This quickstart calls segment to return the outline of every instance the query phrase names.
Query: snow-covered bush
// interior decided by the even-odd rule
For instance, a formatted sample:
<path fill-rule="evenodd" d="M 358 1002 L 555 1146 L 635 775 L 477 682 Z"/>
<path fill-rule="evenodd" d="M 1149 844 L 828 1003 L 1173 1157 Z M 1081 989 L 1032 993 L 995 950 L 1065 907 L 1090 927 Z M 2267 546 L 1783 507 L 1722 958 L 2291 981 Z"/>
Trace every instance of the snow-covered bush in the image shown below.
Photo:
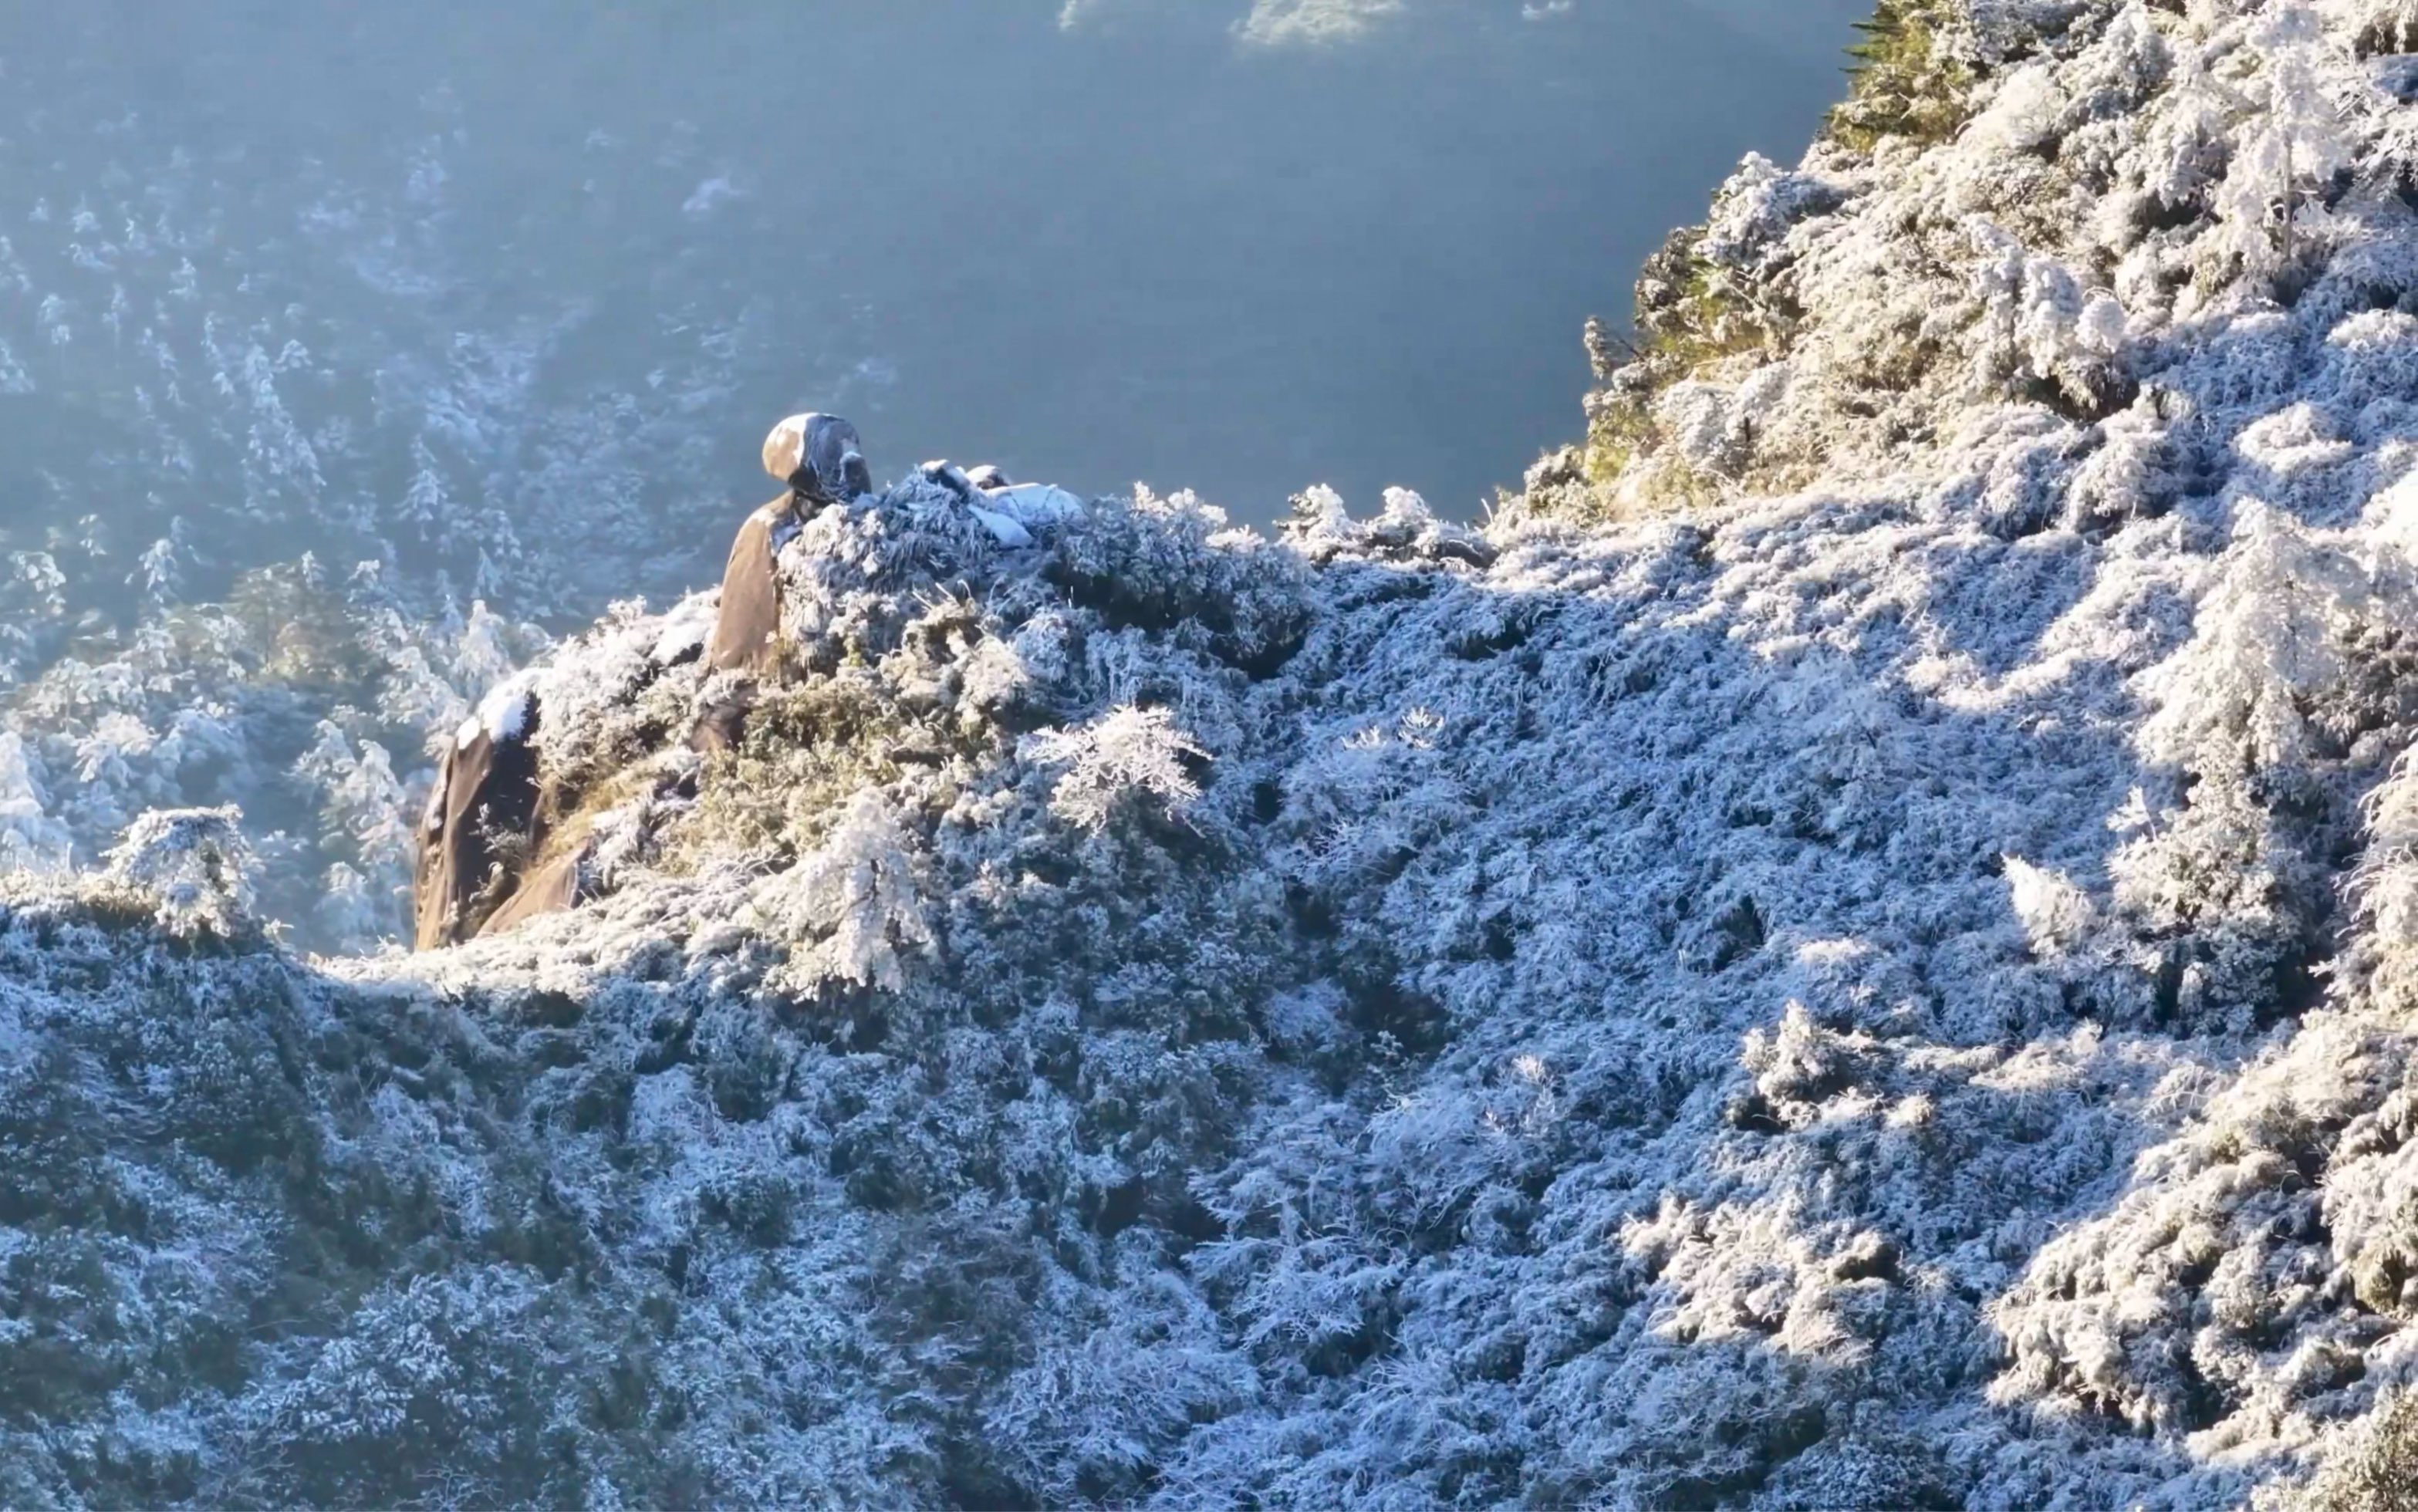
<path fill-rule="evenodd" d="M 256 926 L 253 915 L 256 895 L 258 863 L 242 834 L 240 811 L 231 806 L 214 809 L 152 810 L 137 818 L 105 858 L 109 878 L 154 898 L 160 921 L 172 935 L 188 938 L 207 933 L 231 938 Z"/>
<path fill-rule="evenodd" d="M 1844 144 L 1869 150 L 1892 138 L 1928 145 L 1952 133 L 1970 113 L 1970 64 L 1958 34 L 1967 23 L 1966 8 L 1944 0 L 1882 0 L 1872 18 L 1858 24 L 1863 38 L 1850 52 L 1857 61 L 1847 99 L 1833 110 L 1828 130 Z"/>
<path fill-rule="evenodd" d="M 1051 810 L 1069 822 L 1091 829 L 1102 828 L 1129 802 L 1152 801 L 1166 817 L 1181 820 L 1201 790 L 1186 765 L 1205 758 L 1164 709 L 1140 709 L 1126 704 L 1081 728 L 1038 732 L 1024 739 L 1018 752 L 1026 759 L 1064 770 L 1052 787 Z"/>
<path fill-rule="evenodd" d="M 758 890 L 754 906 L 779 936 L 794 942 L 781 982 L 788 990 L 810 994 L 825 981 L 837 981 L 895 992 L 903 985 L 902 954 L 931 949 L 934 939 L 918 893 L 916 868 L 905 835 L 878 793 L 860 792 L 819 847 Z"/>
<path fill-rule="evenodd" d="M 2301 1494 L 2288 1498 L 2261 1496 L 2260 1507 L 2290 1507 L 2299 1512 L 2386 1512 L 2406 1503 L 2413 1487 L 2418 1487 L 2418 1403 L 2406 1391 L 2394 1394 L 2365 1419 L 2340 1431 L 2319 1474 Z M 2410 44 L 2418 47 L 2418 31 L 2411 32 Z"/>

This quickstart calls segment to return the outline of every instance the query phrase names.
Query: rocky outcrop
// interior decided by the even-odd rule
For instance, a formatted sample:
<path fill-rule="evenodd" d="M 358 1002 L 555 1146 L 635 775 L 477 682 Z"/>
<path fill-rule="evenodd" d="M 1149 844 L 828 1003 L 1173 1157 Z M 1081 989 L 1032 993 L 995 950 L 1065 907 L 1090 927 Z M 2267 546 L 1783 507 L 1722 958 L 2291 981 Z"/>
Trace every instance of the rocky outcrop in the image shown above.
<path fill-rule="evenodd" d="M 732 545 L 719 596 L 713 627 L 703 652 L 710 670 L 765 673 L 776 658 L 781 628 L 781 603 L 775 565 L 779 550 L 818 509 L 872 492 L 870 477 L 856 430 L 842 419 L 817 413 L 791 417 L 775 425 L 764 447 L 765 470 L 783 481 L 788 491 L 747 516 Z"/>
<path fill-rule="evenodd" d="M 835 417 L 809 413 L 780 421 L 766 440 L 765 466 L 789 491 L 750 514 L 740 528 L 720 589 L 692 599 L 650 630 L 643 655 L 616 641 L 576 643 L 492 692 L 448 742 L 422 825 L 413 899 L 416 948 L 429 950 L 514 928 L 544 914 L 565 911 L 605 892 L 621 860 L 658 848 L 657 824 L 717 803 L 705 788 L 748 781 L 732 773 L 751 716 L 770 697 L 780 710 L 796 707 L 806 684 L 840 656 L 866 653 L 870 642 L 842 623 L 866 590 L 848 581 L 855 564 L 826 559 L 834 544 L 906 529 L 910 555 L 947 537 L 940 560 L 969 563 L 1000 557 L 1037 568 L 1063 530 L 1088 510 L 1075 496 L 1048 486 L 1012 484 L 999 469 L 929 463 L 898 487 L 875 495 L 855 428 Z"/>
<path fill-rule="evenodd" d="M 602 885 L 589 799 L 594 788 L 626 786 L 627 772 L 587 770 L 575 783 L 540 770 L 546 725 L 542 680 L 521 678 L 495 691 L 447 747 L 429 802 L 414 879 L 415 948 L 428 950 L 513 927 L 543 914 L 564 911 L 593 896 Z M 788 490 L 747 516 L 736 538 L 700 654 L 708 673 L 729 674 L 697 710 L 689 738 L 692 748 L 709 753 L 735 747 L 758 680 L 773 671 L 784 654 L 778 554 L 815 512 L 871 492 L 861 439 L 846 420 L 805 413 L 776 423 L 764 444 L 764 466 Z M 673 659 L 697 656 L 696 646 L 682 645 Z M 681 774 L 693 793 L 694 773 Z"/>
<path fill-rule="evenodd" d="M 734 541 L 721 587 L 714 627 L 704 650 L 705 663 L 712 670 L 760 673 L 771 664 L 779 638 L 780 605 L 775 561 L 779 541 L 798 528 L 794 497 L 787 495 L 749 514 Z"/>
<path fill-rule="evenodd" d="M 545 840 L 536 742 L 541 715 L 528 689 L 510 685 L 490 695 L 486 705 L 461 726 L 445 751 L 424 818 L 413 893 L 416 948 L 428 949 L 475 937 L 513 898 L 529 857 Z"/>

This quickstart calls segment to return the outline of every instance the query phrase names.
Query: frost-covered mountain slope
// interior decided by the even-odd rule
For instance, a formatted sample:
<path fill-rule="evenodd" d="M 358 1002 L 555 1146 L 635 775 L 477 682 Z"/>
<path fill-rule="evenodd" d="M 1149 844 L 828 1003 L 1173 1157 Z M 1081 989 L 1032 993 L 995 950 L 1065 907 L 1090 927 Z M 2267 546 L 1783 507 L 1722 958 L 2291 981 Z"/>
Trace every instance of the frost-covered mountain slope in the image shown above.
<path fill-rule="evenodd" d="M 1641 290 L 1640 362 L 1614 364 L 1584 451 L 1550 459 L 1482 537 L 1436 521 L 1407 494 L 1363 520 L 1315 492 L 1273 542 L 1184 497 L 1094 501 L 1004 534 L 923 476 L 817 516 L 783 549 L 786 660 L 729 753 L 698 758 L 685 726 L 727 690 L 693 659 L 712 600 L 617 615 L 532 673 L 540 762 L 611 836 L 597 901 L 428 956 L 300 961 L 260 936 L 223 822 L 148 823 L 102 878 L 9 885 L 0 939 L 0 1484 L 10 1503 L 166 1501 L 1884 1506 L 2397 1504 L 2418 1482 L 2409 1402 L 2418 1278 L 2410 1104 L 2418 606 L 2418 233 L 2403 96 L 2418 18 L 2389 5 L 1893 4 L 1855 100 L 1799 171 L 1752 161 Z"/>

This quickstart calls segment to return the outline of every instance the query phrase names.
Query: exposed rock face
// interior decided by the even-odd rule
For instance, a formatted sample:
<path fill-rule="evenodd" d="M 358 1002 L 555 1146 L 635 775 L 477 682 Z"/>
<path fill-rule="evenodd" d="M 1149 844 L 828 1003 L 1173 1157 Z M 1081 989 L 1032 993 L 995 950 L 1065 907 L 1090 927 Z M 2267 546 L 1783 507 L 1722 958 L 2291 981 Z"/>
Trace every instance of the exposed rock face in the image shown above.
<path fill-rule="evenodd" d="M 751 514 L 740 529 L 728 557 L 712 632 L 704 653 L 709 669 L 764 673 L 776 657 L 781 628 L 781 601 L 774 562 L 779 549 L 818 509 L 872 492 L 869 470 L 854 426 L 836 417 L 812 412 L 782 420 L 769 434 L 764 450 L 764 467 L 790 490 Z"/>
<path fill-rule="evenodd" d="M 750 513 L 735 539 L 723 579 L 714 628 L 704 653 L 706 664 L 712 670 L 759 673 L 767 668 L 776 654 L 780 623 L 780 598 L 775 574 L 776 538 L 784 531 L 795 531 L 795 497 L 787 495 Z"/>
<path fill-rule="evenodd" d="M 569 910 L 590 894 L 586 873 L 594 861 L 592 848 L 584 845 L 563 849 L 532 867 L 518 881 L 504 903 L 480 926 L 480 933 L 501 933 L 540 915 Z"/>
<path fill-rule="evenodd" d="M 472 717 L 447 746 L 424 820 L 414 890 L 415 946 L 423 951 L 475 937 L 513 896 L 531 850 L 543 844 L 542 806 L 535 741 L 539 720 L 533 698 L 525 694 L 508 694 L 509 723 Z"/>

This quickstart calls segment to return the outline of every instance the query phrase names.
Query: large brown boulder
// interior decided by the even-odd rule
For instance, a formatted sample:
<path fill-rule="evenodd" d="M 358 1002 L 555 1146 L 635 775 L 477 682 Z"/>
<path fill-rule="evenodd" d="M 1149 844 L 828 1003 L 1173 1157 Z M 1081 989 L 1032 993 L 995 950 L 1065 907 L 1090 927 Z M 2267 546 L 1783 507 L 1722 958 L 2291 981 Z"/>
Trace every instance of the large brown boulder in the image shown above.
<path fill-rule="evenodd" d="M 538 756 L 533 741 L 539 717 L 534 695 L 507 686 L 463 725 L 448 746 L 423 822 L 415 885 L 415 949 L 433 949 L 474 937 L 519 886 L 519 870 L 542 842 Z"/>
<path fill-rule="evenodd" d="M 710 670 L 760 673 L 771 665 L 777 644 L 781 611 L 775 556 L 785 527 L 794 527 L 800 506 L 795 495 L 785 495 L 751 513 L 734 540 L 726 569 L 716 618 L 703 655 Z"/>
<path fill-rule="evenodd" d="M 849 421 L 834 416 L 808 413 L 785 418 L 769 432 L 762 452 L 765 470 L 787 486 L 788 492 L 751 513 L 739 531 L 727 563 L 716 620 L 705 651 L 706 665 L 712 670 L 760 673 L 770 665 L 780 630 L 781 607 L 776 561 L 780 548 L 803 521 L 828 504 L 844 502 L 872 489 L 859 435 Z"/>

